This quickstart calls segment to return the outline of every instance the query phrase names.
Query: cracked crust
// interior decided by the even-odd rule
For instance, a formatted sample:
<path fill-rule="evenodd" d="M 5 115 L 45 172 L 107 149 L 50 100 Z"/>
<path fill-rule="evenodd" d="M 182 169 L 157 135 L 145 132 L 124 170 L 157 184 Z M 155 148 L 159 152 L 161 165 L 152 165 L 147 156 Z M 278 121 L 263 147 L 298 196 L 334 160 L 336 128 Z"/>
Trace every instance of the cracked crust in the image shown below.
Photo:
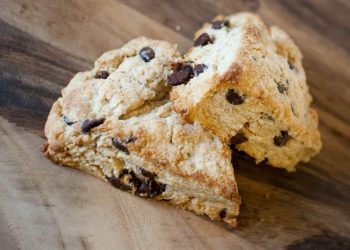
<path fill-rule="evenodd" d="M 218 137 L 214 137 L 199 124 L 185 124 L 172 109 L 172 104 L 167 98 L 169 89 L 165 81 L 172 64 L 180 58 L 176 48 L 168 43 L 141 38 L 133 40 L 119 50 L 107 52 L 98 59 L 92 71 L 77 74 L 62 92 L 62 96 L 53 105 L 45 127 L 47 142 L 43 150 L 50 160 L 63 165 L 76 168 L 103 179 L 118 188 L 142 197 L 151 198 L 208 216 L 214 220 L 223 221 L 233 228 L 236 224 L 236 218 L 238 214 L 240 201 L 231 161 L 230 148 L 223 144 Z M 143 62 L 137 52 L 144 47 L 151 47 L 156 55 L 150 62 Z M 102 71 L 109 71 L 108 79 L 96 79 L 96 75 Z"/>
<path fill-rule="evenodd" d="M 235 146 L 238 150 L 242 150 L 255 158 L 257 162 L 265 161 L 272 166 L 279 167 L 292 171 L 299 161 L 307 161 L 319 152 L 321 147 L 317 113 L 309 107 L 312 100 L 307 87 L 305 74 L 302 65 L 302 56 L 299 49 L 284 31 L 275 26 L 268 28 L 258 16 L 248 13 L 241 13 L 227 17 L 219 16 L 214 20 L 227 20 L 228 24 L 219 29 L 213 29 L 211 24 L 205 24 L 196 34 L 196 38 L 204 32 L 210 36 L 212 43 L 204 46 L 193 47 L 184 57 L 184 61 L 191 61 L 197 64 L 204 64 L 208 67 L 202 74 L 191 79 L 187 84 L 174 87 L 170 94 L 174 104 L 174 110 L 187 122 L 197 121 L 228 144 L 236 134 L 244 134 L 248 140 Z M 226 95 L 229 90 L 233 90 L 244 102 L 238 105 L 234 105 L 228 101 Z M 282 146 L 277 146 L 273 141 L 287 130 L 288 141 Z"/>

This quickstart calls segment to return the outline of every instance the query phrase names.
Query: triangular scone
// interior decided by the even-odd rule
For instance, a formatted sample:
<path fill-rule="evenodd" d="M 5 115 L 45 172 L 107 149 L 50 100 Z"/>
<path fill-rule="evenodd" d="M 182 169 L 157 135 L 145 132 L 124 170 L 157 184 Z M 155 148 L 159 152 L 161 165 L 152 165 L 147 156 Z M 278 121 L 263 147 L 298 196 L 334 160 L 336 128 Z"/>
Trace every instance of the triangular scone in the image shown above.
<path fill-rule="evenodd" d="M 320 151 L 321 145 L 320 135 L 318 129 L 318 117 L 316 112 L 309 107 L 312 99 L 309 93 L 302 64 L 302 56 L 299 49 L 284 31 L 277 27 L 268 28 L 258 16 L 246 12 L 226 17 L 218 16 L 211 24 L 205 24 L 203 28 L 197 31 L 194 46 L 184 57 L 183 63 L 176 66 L 173 73 L 169 77 L 169 83 L 174 86 L 171 95 L 176 112 L 189 122 L 197 121 L 218 136 L 227 143 L 233 144 L 238 150 L 242 150 L 255 158 L 257 162 L 264 161 L 273 166 L 294 170 L 295 165 L 300 161 L 307 161 Z"/>
<path fill-rule="evenodd" d="M 168 43 L 141 38 L 132 41 L 119 50 L 108 52 L 98 59 L 92 71 L 77 74 L 62 92 L 62 96 L 54 103 L 45 127 L 47 142 L 45 153 L 52 160 L 63 165 L 80 169 L 108 181 L 116 187 L 142 197 L 151 198 L 208 216 L 214 220 L 223 221 L 233 228 L 236 224 L 236 218 L 239 212 L 240 199 L 231 162 L 231 155 L 229 147 L 223 144 L 218 137 L 213 136 L 198 124 L 184 124 L 176 113 L 172 111 L 172 103 L 166 98 L 168 90 L 166 79 L 172 63 L 177 61 L 179 57 L 176 47 Z M 139 52 L 145 48 L 149 51 L 145 55 Z"/>

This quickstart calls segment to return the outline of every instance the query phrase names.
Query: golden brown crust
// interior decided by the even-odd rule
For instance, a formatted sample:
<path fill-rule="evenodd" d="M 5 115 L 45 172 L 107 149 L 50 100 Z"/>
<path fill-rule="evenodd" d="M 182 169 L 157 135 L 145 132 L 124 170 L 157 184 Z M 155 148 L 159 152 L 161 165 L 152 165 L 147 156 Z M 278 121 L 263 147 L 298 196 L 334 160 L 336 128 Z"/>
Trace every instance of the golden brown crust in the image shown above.
<path fill-rule="evenodd" d="M 230 148 L 197 124 L 184 124 L 172 109 L 172 105 L 167 98 L 169 89 L 165 82 L 171 63 L 179 59 L 177 49 L 168 43 L 154 41 L 143 38 L 132 41 L 119 50 L 107 52 L 96 63 L 92 71 L 77 74 L 62 92 L 62 96 L 54 103 L 45 127 L 45 132 L 48 142 L 44 150 L 48 158 L 57 163 L 82 170 L 105 180 L 118 179 L 114 185 L 140 196 L 140 182 L 154 185 L 161 189 L 166 185 L 165 191 L 151 198 L 159 200 L 166 199 L 168 203 L 206 215 L 215 220 L 223 220 L 231 226 L 235 226 L 240 202 L 232 166 Z M 154 48 L 155 54 L 152 64 L 144 63 L 139 57 L 137 51 L 146 46 Z M 98 125 L 90 127 L 84 132 L 83 128 L 87 120 L 92 121 L 102 120 Z M 110 72 L 108 79 L 96 79 L 95 75 L 103 70 Z M 153 177 L 142 176 L 141 168 L 151 173 Z M 220 218 L 221 209 L 226 209 L 226 217 Z M 126 169 L 128 174 L 122 176 Z"/>
<path fill-rule="evenodd" d="M 267 28 L 258 16 L 246 12 L 226 17 L 230 25 L 217 30 L 206 24 L 196 33 L 196 37 L 205 32 L 214 40 L 213 44 L 192 48 L 185 56 L 184 61 L 192 61 L 196 64 L 207 64 L 207 71 L 198 76 L 191 79 L 188 84 L 174 87 L 170 95 L 174 103 L 174 110 L 187 122 L 197 121 L 228 143 L 233 136 L 238 133 L 245 133 L 249 140 L 237 146 L 238 150 L 243 150 L 257 159 L 257 163 L 268 158 L 268 164 L 293 170 L 296 163 L 301 160 L 307 161 L 321 149 L 321 143 L 316 112 L 310 108 L 311 97 L 309 93 L 301 61 L 302 57 L 298 48 L 284 31 L 276 27 Z M 225 98 L 225 93 L 231 88 L 245 98 L 244 102 L 239 105 L 230 105 Z M 278 137 L 281 131 L 288 131 L 290 139 L 285 147 L 275 147 L 273 138 Z M 271 117 L 264 122 L 260 116 Z M 274 124 L 269 124 L 272 118 Z M 222 16 L 217 18 L 223 20 Z"/>

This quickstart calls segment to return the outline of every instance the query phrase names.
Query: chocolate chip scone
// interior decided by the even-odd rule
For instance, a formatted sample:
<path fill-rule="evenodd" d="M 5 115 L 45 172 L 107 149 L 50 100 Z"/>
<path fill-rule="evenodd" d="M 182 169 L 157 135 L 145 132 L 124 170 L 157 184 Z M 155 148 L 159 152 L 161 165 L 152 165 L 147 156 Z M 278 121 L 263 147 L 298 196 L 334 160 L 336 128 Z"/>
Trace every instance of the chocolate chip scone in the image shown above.
<path fill-rule="evenodd" d="M 257 163 L 264 161 L 273 166 L 285 168 L 291 172 L 299 161 L 307 161 L 320 151 L 321 145 L 320 135 L 318 129 L 318 115 L 310 106 L 312 99 L 309 93 L 305 75 L 302 65 L 302 55 L 299 49 L 284 31 L 275 26 L 268 28 L 258 16 L 246 12 L 226 17 L 218 16 L 211 24 L 206 24 L 196 33 L 194 47 L 184 56 L 184 60 L 173 68 L 173 73 L 168 77 L 169 84 L 175 86 L 170 95 L 177 113 L 188 122 L 197 121 L 224 141 L 247 153 L 256 159 Z"/>
<path fill-rule="evenodd" d="M 169 86 L 166 81 L 172 63 L 180 60 L 180 55 L 175 46 L 165 42 L 140 38 L 131 41 L 120 49 L 105 53 L 96 62 L 93 70 L 77 74 L 62 92 L 62 96 L 54 103 L 45 127 L 47 141 L 44 151 L 51 160 L 62 165 L 76 168 L 103 179 L 118 188 L 139 196 L 165 202 L 226 223 L 230 226 L 235 226 L 240 202 L 231 161 L 230 149 L 217 138 L 213 136 L 198 123 L 184 124 L 176 113 L 172 111 L 172 104 L 168 99 Z"/>

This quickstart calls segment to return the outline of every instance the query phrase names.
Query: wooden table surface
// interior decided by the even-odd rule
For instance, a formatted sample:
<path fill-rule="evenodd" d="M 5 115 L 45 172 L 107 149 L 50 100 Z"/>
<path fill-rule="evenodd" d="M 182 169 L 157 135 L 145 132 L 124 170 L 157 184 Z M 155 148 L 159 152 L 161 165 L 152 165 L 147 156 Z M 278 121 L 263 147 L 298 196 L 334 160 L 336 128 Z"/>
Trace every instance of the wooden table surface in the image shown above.
<path fill-rule="evenodd" d="M 0 215 L 0 249 L 221 249 L 350 249 L 350 58 L 350 0 L 310 0 L 306 1 L 274 0 L 261 1 L 255 0 L 207 0 L 203 1 L 111 0 L 96 1 L 88 0 L 26 0 L 0 0 Z M 193 32 L 204 22 L 219 14 L 230 14 L 239 11 L 251 11 L 259 13 L 268 24 L 277 24 L 288 32 L 300 47 L 304 55 L 304 66 L 307 74 L 309 87 L 314 99 L 313 105 L 320 115 L 320 128 L 324 145 L 320 154 L 307 164 L 299 164 L 295 173 L 289 173 L 265 166 L 257 167 L 248 159 L 243 158 L 234 162 L 239 190 L 243 201 L 237 230 L 229 230 L 204 218 L 191 213 L 135 197 L 117 190 L 94 178 L 74 170 L 55 166 L 43 157 L 39 149 L 43 141 L 43 125 L 52 104 L 74 73 L 91 68 L 93 62 L 102 52 L 119 47 L 132 38 L 142 36 L 167 40 L 178 44 L 183 52 L 192 45 Z"/>

